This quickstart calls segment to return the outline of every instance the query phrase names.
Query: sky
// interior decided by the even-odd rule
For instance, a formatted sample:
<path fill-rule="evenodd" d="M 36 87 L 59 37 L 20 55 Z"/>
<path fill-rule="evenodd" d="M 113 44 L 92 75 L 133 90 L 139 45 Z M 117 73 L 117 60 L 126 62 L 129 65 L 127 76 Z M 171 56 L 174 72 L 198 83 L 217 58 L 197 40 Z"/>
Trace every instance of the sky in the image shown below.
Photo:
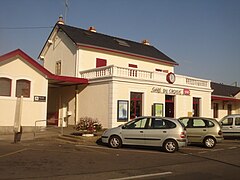
<path fill-rule="evenodd" d="M 211 80 L 215 82 L 231 85 L 236 81 L 240 87 L 240 0 L 68 0 L 68 8 L 65 12 L 65 0 L 0 0 L 0 55 L 19 48 L 32 57 L 37 60 L 39 54 L 60 15 L 64 17 L 67 25 L 88 29 L 90 26 L 94 26 L 98 32 L 109 35 L 139 42 L 147 38 L 152 45 L 176 61 L 180 65 L 175 67 L 175 73 L 178 74 Z"/>

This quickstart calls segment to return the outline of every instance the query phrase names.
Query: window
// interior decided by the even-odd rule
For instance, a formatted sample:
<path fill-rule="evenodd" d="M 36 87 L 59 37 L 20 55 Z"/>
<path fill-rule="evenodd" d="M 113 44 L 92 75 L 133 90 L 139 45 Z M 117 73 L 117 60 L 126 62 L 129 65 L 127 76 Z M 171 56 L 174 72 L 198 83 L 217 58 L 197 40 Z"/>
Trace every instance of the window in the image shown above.
<path fill-rule="evenodd" d="M 107 60 L 98 58 L 96 60 L 96 68 L 101 67 L 103 67 L 107 65 Z"/>
<path fill-rule="evenodd" d="M 11 81 L 12 83 L 11 79 L 7 78 L 0 78 L 0 96 L 11 96 Z"/>
<path fill-rule="evenodd" d="M 164 70 L 156 68 L 155 71 L 160 72 L 162 72 Z"/>
<path fill-rule="evenodd" d="M 137 70 L 131 69 L 129 71 L 129 76 L 137 77 Z M 138 66 L 134 64 L 129 64 L 128 66 L 131 68 L 138 68 Z"/>
<path fill-rule="evenodd" d="M 213 110 L 214 118 L 218 118 L 218 111 L 219 107 L 218 109 L 218 103 L 214 103 L 213 106 Z"/>
<path fill-rule="evenodd" d="M 195 98 L 194 96 L 193 101 L 193 116 L 196 117 L 200 116 L 200 98 Z"/>
<path fill-rule="evenodd" d="M 214 127 L 215 126 L 213 122 L 209 121 L 205 120 L 207 121 L 205 121 L 208 127 Z"/>
<path fill-rule="evenodd" d="M 27 80 L 21 79 L 22 80 L 17 80 L 16 85 L 16 97 L 22 97 L 20 96 L 27 97 L 29 98 L 30 96 L 30 86 L 31 82 Z"/>
<path fill-rule="evenodd" d="M 161 119 L 152 119 L 152 123 L 151 128 L 156 129 L 171 129 L 176 127 L 176 124 L 170 121 Z"/>
<path fill-rule="evenodd" d="M 61 75 L 61 61 L 57 61 L 55 67 L 55 74 L 57 75 Z"/>
<path fill-rule="evenodd" d="M 233 118 L 226 118 L 228 119 L 224 119 L 222 122 L 223 127 L 224 126 L 228 126 L 233 125 Z"/>
<path fill-rule="evenodd" d="M 206 127 L 206 122 L 205 124 L 204 120 L 200 119 L 193 119 L 193 127 L 195 128 L 199 128 Z"/>
<path fill-rule="evenodd" d="M 119 45 L 127 47 L 131 47 L 130 46 L 126 41 L 118 39 L 114 39 Z"/>
<path fill-rule="evenodd" d="M 239 127 L 240 123 L 240 117 L 236 117 L 235 120 L 235 125 L 238 125 Z"/>
<path fill-rule="evenodd" d="M 136 117 L 138 117 L 142 115 L 142 93 L 138 93 L 132 92 L 130 94 L 131 103 L 130 101 L 130 118 L 132 119 Z"/>
<path fill-rule="evenodd" d="M 143 119 L 139 119 L 135 121 L 131 121 L 127 124 L 125 126 L 126 129 L 145 129 L 147 125 L 148 119 L 149 118 L 141 118 Z"/>

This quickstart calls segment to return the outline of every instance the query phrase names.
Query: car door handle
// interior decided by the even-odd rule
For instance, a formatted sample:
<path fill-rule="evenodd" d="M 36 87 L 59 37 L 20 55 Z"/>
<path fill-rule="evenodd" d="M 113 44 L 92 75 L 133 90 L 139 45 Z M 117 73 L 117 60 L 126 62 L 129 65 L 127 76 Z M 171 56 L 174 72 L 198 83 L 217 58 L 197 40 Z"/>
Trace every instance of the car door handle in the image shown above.
<path fill-rule="evenodd" d="M 140 133 L 143 133 L 143 131 L 140 131 Z"/>
<path fill-rule="evenodd" d="M 206 131 L 206 129 L 203 129 L 203 131 Z"/>
<path fill-rule="evenodd" d="M 167 133 L 167 131 L 163 131 L 163 133 Z"/>

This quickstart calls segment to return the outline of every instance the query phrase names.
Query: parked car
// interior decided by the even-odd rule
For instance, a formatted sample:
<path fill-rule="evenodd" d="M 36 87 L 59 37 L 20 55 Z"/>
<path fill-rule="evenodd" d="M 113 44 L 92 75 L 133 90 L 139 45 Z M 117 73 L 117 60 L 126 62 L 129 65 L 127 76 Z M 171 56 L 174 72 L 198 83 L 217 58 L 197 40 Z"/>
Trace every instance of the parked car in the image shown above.
<path fill-rule="evenodd" d="M 210 118 L 196 117 L 183 117 L 178 119 L 183 123 L 186 128 L 187 134 L 188 143 L 199 143 L 203 144 L 206 148 L 213 148 L 216 144 L 217 143 L 222 141 L 223 139 L 223 137 L 221 127 L 218 121 L 214 119 Z"/>
<path fill-rule="evenodd" d="M 233 115 L 228 115 L 224 117 L 219 121 L 222 126 L 222 130 L 224 138 L 225 137 L 240 137 L 240 114 L 237 114 Z"/>
<path fill-rule="evenodd" d="M 143 117 L 139 117 L 128 122 L 118 127 L 112 128 L 107 130 L 103 133 L 101 138 L 103 143 L 107 143 L 110 147 L 115 148 L 119 148 L 123 145 L 121 144 L 130 145 L 156 146 L 162 147 L 167 152 L 173 153 L 179 149 L 177 148 L 183 147 L 187 145 L 186 140 L 186 131 L 183 125 L 179 121 L 175 119 L 159 117 L 149 116 L 145 116 Z"/>

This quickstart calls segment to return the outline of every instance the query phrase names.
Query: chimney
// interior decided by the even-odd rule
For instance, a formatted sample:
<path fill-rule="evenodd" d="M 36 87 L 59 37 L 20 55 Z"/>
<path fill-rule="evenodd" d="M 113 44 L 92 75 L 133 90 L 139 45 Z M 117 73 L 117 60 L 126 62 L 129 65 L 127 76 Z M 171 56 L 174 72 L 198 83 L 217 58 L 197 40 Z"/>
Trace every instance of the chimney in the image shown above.
<path fill-rule="evenodd" d="M 145 40 L 142 41 L 142 44 L 146 45 L 150 45 L 149 41 L 145 39 Z"/>
<path fill-rule="evenodd" d="M 64 22 L 63 17 L 64 16 L 60 15 L 58 20 L 57 23 L 58 24 L 64 25 Z"/>
<path fill-rule="evenodd" d="M 91 26 L 91 28 L 90 26 L 88 30 L 92 32 L 96 32 L 96 30 L 94 26 Z"/>

